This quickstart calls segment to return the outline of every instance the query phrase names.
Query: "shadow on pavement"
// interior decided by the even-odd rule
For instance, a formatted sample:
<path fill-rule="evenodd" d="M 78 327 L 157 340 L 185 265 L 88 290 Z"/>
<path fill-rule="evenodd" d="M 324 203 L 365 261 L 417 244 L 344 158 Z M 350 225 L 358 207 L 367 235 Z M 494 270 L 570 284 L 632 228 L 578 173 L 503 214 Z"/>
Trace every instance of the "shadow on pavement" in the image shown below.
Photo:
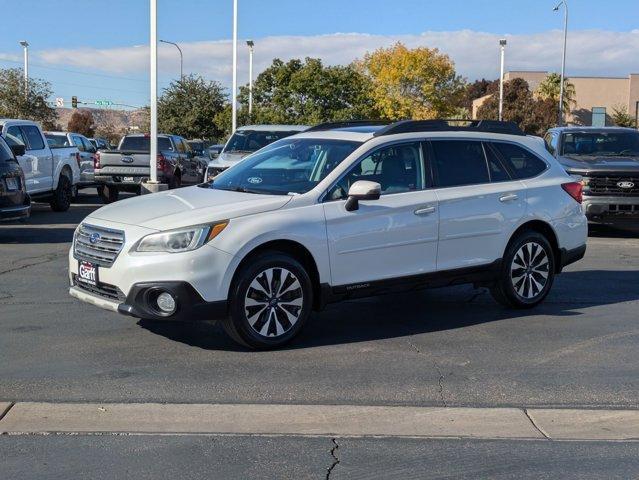
<path fill-rule="evenodd" d="M 554 289 L 544 303 L 531 310 L 513 310 L 507 309 L 494 302 L 485 289 L 476 290 L 469 286 L 443 288 L 380 296 L 329 305 L 324 311 L 314 314 L 300 336 L 285 348 L 292 349 L 363 342 L 462 328 L 478 324 L 503 320 L 536 316 L 567 316 L 580 315 L 579 309 L 631 301 L 639 299 L 639 276 L 636 271 L 619 271 L 590 270 L 565 272 L 558 277 Z M 213 327 L 209 323 L 187 324 L 152 322 L 140 320 L 137 325 L 154 333 L 188 345 L 210 350 L 246 351 L 230 340 L 219 325 Z M 606 284 L 615 285 L 614 293 L 607 292 L 605 297 L 599 295 L 602 277 L 606 279 Z M 576 297 L 573 292 L 580 289 L 580 293 Z"/>

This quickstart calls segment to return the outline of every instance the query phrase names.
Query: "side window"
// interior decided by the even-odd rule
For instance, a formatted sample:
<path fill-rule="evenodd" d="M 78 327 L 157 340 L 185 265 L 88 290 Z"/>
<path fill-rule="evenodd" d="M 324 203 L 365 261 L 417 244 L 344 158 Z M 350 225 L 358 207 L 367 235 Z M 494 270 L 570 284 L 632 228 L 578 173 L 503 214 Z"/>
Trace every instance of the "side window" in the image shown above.
<path fill-rule="evenodd" d="M 491 182 L 495 182 L 510 181 L 511 178 L 509 174 L 498 157 L 490 147 L 489 145 L 485 145 L 485 152 L 488 164 L 489 173 Z"/>
<path fill-rule="evenodd" d="M 382 195 L 420 190 L 424 188 L 424 162 L 420 143 L 414 143 L 404 143 L 382 148 L 375 151 L 358 162 L 328 193 L 327 200 L 334 200 L 345 199 L 351 185 L 359 180 L 366 180 L 380 183 Z"/>
<path fill-rule="evenodd" d="M 83 143 L 82 138 L 76 135 L 72 135 L 72 139 L 74 146 L 76 146 L 77 147 L 79 151 L 84 152 L 86 149 Z"/>
<path fill-rule="evenodd" d="M 180 153 L 184 153 L 185 151 L 185 149 L 181 139 L 177 137 L 174 137 L 173 139 L 176 146 L 177 151 Z"/>
<path fill-rule="evenodd" d="M 477 141 L 457 140 L 446 140 L 440 141 L 436 140 L 431 142 L 434 155 L 433 161 L 436 174 L 436 183 L 438 187 L 449 187 L 485 183 L 489 183 L 490 179 L 486 161 L 481 142 Z"/>
<path fill-rule="evenodd" d="M 96 148 L 87 138 L 83 137 L 82 140 L 84 147 L 85 151 L 92 153 L 94 153 L 96 152 Z"/>
<path fill-rule="evenodd" d="M 41 135 L 37 127 L 30 125 L 26 125 L 22 128 L 28 141 L 29 149 L 32 150 L 40 150 L 45 148 L 45 145 Z"/>
<path fill-rule="evenodd" d="M 19 126 L 10 126 L 7 130 L 6 138 L 8 145 L 25 145 L 26 148 L 27 143 L 22 131 Z"/>
<path fill-rule="evenodd" d="M 546 149 L 552 154 L 554 155 L 556 150 L 556 145 L 553 145 L 553 136 L 551 133 L 547 133 L 544 137 L 544 141 Z"/>
<path fill-rule="evenodd" d="M 523 148 L 515 144 L 494 142 L 493 145 L 499 153 L 507 166 L 511 171 L 515 179 L 524 179 L 536 176 L 545 170 L 547 167 L 546 163 L 530 152 Z"/>

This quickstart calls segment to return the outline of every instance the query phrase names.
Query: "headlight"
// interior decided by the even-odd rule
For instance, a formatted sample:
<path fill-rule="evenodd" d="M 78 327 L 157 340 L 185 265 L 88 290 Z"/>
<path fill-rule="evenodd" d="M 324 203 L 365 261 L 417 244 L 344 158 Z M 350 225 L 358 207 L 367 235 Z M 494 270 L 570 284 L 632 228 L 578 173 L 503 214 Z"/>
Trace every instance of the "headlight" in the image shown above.
<path fill-rule="evenodd" d="M 142 252 L 158 252 L 175 253 L 191 251 L 200 247 L 217 236 L 228 225 L 228 221 L 223 221 L 210 225 L 202 225 L 175 230 L 151 234 L 144 237 L 133 247 L 133 251 Z"/>

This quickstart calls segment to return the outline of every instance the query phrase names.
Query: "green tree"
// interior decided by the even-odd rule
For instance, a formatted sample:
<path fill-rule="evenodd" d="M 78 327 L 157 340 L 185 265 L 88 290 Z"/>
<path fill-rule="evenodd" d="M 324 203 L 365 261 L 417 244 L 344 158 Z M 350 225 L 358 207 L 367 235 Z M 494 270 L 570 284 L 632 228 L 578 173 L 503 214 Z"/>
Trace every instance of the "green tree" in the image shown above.
<path fill-rule="evenodd" d="M 358 63 L 363 72 L 372 82 L 371 92 L 374 104 L 384 118 L 391 120 L 410 119 L 428 119 L 440 117 L 450 117 L 461 104 L 464 92 L 465 80 L 456 74 L 454 64 L 447 55 L 441 54 L 438 50 L 424 47 L 409 49 L 400 42 L 389 48 L 382 48 L 368 54 Z"/>
<path fill-rule="evenodd" d="M 622 105 L 617 105 L 612 108 L 612 120 L 615 125 L 621 127 L 635 127 L 635 119 L 629 114 L 626 106 Z"/>
<path fill-rule="evenodd" d="M 377 118 L 369 92 L 370 84 L 367 79 L 352 66 L 324 66 L 320 59 L 307 58 L 303 61 L 296 59 L 285 62 L 276 58 L 271 66 L 257 76 L 253 89 L 253 110 L 252 118 L 248 119 L 248 86 L 241 87 L 238 98 L 240 105 L 238 116 L 238 123 L 268 123 L 313 124 L 330 121 Z"/>
<path fill-rule="evenodd" d="M 67 131 L 81 134 L 90 138 L 94 136 L 95 128 L 93 114 L 88 109 L 83 109 L 81 110 L 75 110 L 69 120 L 67 126 Z"/>
<path fill-rule="evenodd" d="M 29 78 L 27 95 L 25 97 L 25 83 L 22 69 L 2 69 L 0 73 L 0 117 L 26 119 L 40 122 L 45 129 L 51 129 L 55 127 L 57 118 L 57 111 L 47 103 L 47 99 L 52 95 L 50 84 L 44 80 L 33 78 Z"/>
<path fill-rule="evenodd" d="M 543 100 L 552 100 L 556 104 L 559 100 L 560 95 L 561 77 L 558 73 L 550 73 L 538 86 L 535 93 L 537 97 Z M 566 77 L 564 79 L 563 109 L 565 113 L 568 113 L 576 103 L 576 93 L 575 86 Z"/>
<path fill-rule="evenodd" d="M 527 82 L 519 77 L 504 83 L 503 120 L 516 122 L 525 133 L 542 136 L 549 128 L 555 125 L 556 117 L 555 102 L 550 99 L 535 98 L 530 90 Z M 499 98 L 497 94 L 493 94 L 478 110 L 477 115 L 478 119 L 498 119 Z"/>
<path fill-rule="evenodd" d="M 197 75 L 190 75 L 178 80 L 174 81 L 163 92 L 158 101 L 158 127 L 161 132 L 180 135 L 186 138 L 194 138 L 215 139 L 222 133 L 213 120 L 218 113 L 223 109 L 227 99 L 224 89 L 218 81 L 208 81 Z"/>

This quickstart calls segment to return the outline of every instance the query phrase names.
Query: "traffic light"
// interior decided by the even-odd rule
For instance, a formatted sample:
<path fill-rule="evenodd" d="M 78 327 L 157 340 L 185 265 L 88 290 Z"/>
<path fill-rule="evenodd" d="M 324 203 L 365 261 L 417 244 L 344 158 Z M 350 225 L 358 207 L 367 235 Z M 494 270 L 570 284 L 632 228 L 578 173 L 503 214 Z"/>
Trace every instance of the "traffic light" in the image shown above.
<path fill-rule="evenodd" d="M 78 104 L 78 101 L 77 96 L 72 96 L 72 100 L 71 105 L 72 103 L 72 108 L 77 108 Z"/>

